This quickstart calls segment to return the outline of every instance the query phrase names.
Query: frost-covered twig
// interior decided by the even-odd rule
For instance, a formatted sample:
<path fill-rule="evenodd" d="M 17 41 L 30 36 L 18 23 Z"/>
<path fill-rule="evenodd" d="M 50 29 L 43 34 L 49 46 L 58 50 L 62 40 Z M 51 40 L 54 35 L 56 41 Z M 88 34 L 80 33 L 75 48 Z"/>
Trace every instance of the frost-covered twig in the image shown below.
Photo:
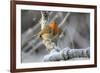
<path fill-rule="evenodd" d="M 51 54 L 49 54 L 45 56 L 44 55 L 43 61 L 54 61 L 67 60 L 74 58 L 89 58 L 90 56 L 90 48 L 82 49 L 75 49 L 65 48 L 61 50 L 57 49 L 53 49 L 50 53 Z"/>

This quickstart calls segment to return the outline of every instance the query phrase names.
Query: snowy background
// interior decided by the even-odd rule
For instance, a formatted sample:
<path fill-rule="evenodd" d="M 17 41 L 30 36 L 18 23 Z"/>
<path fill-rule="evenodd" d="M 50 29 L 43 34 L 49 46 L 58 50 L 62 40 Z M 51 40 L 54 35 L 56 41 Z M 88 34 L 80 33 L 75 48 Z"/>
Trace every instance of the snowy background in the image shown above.
<path fill-rule="evenodd" d="M 70 47 L 72 49 L 79 49 L 86 48 L 90 46 L 90 14 L 88 13 L 84 13 L 68 12 L 59 12 L 53 11 L 55 12 L 48 11 L 49 16 L 49 20 L 48 22 L 55 20 L 56 21 L 58 25 L 64 33 L 64 37 L 62 39 L 58 39 L 57 42 L 57 46 L 58 46 L 62 49 L 68 47 Z M 44 56 L 48 54 L 49 53 L 46 49 L 46 47 L 42 44 L 41 39 L 39 39 L 35 37 L 31 37 L 40 31 L 40 26 L 39 22 L 41 18 L 41 13 L 40 11 L 28 10 L 21 10 L 21 50 L 22 50 L 21 54 L 21 58 L 22 62 L 26 63 L 31 62 L 41 62 Z"/>

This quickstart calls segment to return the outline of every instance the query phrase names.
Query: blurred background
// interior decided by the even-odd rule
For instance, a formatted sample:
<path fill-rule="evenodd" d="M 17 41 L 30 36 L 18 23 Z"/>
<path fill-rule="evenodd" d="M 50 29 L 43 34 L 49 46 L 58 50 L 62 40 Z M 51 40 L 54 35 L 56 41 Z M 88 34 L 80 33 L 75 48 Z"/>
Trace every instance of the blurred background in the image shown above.
<path fill-rule="evenodd" d="M 64 37 L 62 39 L 58 39 L 57 42 L 57 46 L 63 49 L 63 48 L 68 47 L 73 48 L 71 49 L 75 48 L 74 49 L 86 48 L 90 46 L 90 14 L 88 13 L 84 13 L 68 12 L 63 12 L 49 11 L 45 11 L 48 13 L 49 17 L 49 18 L 48 22 L 55 21 L 56 21 L 56 22 L 61 30 L 64 32 Z M 41 11 L 27 10 L 21 10 L 21 59 L 22 63 L 39 62 L 41 62 L 43 58 L 43 57 L 49 53 L 46 49 L 46 48 L 42 43 L 41 39 L 40 39 L 36 37 L 31 37 L 36 34 L 40 31 L 41 27 L 40 23 L 41 17 Z"/>

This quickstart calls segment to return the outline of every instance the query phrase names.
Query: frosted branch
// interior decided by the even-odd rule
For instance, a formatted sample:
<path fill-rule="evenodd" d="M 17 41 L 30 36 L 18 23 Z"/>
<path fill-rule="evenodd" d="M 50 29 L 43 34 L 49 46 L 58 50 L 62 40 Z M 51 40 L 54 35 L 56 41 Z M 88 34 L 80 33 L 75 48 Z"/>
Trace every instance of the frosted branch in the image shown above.
<path fill-rule="evenodd" d="M 67 60 L 74 58 L 89 58 L 90 56 L 90 48 L 82 49 L 75 49 L 65 48 L 62 50 L 54 49 L 49 53 L 51 54 L 49 54 L 45 56 L 44 55 L 43 61 L 54 61 Z"/>

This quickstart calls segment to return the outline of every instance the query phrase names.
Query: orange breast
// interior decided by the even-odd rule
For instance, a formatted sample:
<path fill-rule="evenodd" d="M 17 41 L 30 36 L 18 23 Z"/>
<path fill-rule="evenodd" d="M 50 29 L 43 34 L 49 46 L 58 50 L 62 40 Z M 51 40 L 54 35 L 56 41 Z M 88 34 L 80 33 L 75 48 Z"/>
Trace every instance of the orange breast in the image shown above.
<path fill-rule="evenodd" d="M 55 33 L 60 33 L 61 31 L 56 22 L 54 21 L 50 23 L 49 26 L 54 32 L 55 30 Z"/>

